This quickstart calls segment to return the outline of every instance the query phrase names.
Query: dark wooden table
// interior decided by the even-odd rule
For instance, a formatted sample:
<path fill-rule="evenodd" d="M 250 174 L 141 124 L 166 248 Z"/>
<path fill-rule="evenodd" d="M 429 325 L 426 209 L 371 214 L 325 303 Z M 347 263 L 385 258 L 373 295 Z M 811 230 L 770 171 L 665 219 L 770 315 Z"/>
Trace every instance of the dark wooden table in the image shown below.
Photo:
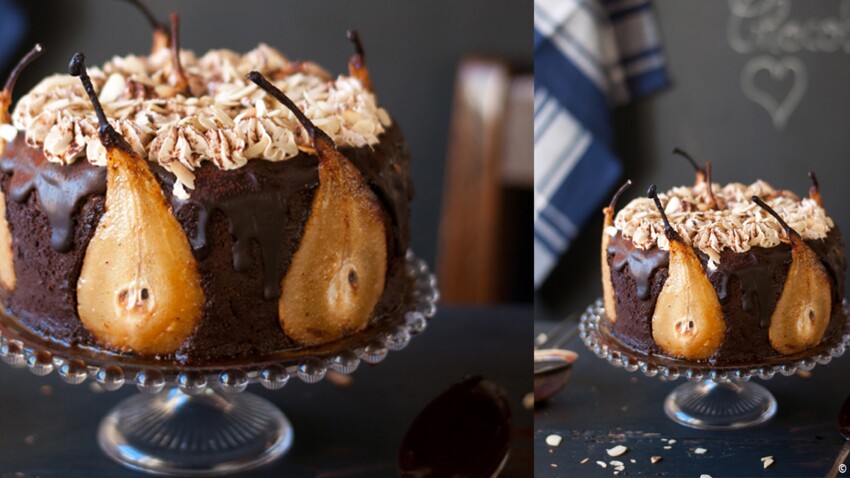
<path fill-rule="evenodd" d="M 578 352 L 580 356 L 568 386 L 548 404 L 534 412 L 535 476 L 540 478 L 572 476 L 591 477 L 614 476 L 614 467 L 602 468 L 595 462 L 618 460 L 624 463 L 626 469 L 617 476 L 690 476 L 695 478 L 705 473 L 713 477 L 789 477 L 824 476 L 831 466 L 843 442 L 837 430 L 837 419 L 839 408 L 850 391 L 850 358 L 845 356 L 812 370 L 810 377 L 777 375 L 769 381 L 756 380 L 774 394 L 779 404 L 777 415 L 766 424 L 738 431 L 716 432 L 697 430 L 677 425 L 666 417 L 662 408 L 663 400 L 672 389 L 685 381 L 665 382 L 656 377 L 646 377 L 639 372 L 630 373 L 598 358 L 576 337 L 563 347 Z M 628 446 L 628 452 L 619 458 L 610 458 L 605 450 L 616 445 Z M 546 436 L 556 433 L 564 438 L 559 447 L 546 446 Z M 536 321 L 535 334 L 551 328 L 555 323 Z M 769 469 L 764 470 L 761 458 L 772 455 L 775 461 Z M 661 462 L 651 465 L 650 456 L 662 456 Z M 708 451 L 700 456 L 693 451 L 702 447 Z M 590 458 L 586 464 L 579 464 L 584 458 Z M 672 446 L 665 440 L 676 440 Z"/>
<path fill-rule="evenodd" d="M 270 400 L 280 407 L 292 422 L 295 432 L 294 448 L 282 460 L 239 477 L 392 477 L 400 443 L 408 427 L 422 408 L 442 391 L 466 375 L 480 374 L 503 387 L 510 397 L 515 429 L 511 459 L 503 476 L 521 478 L 532 476 L 532 412 L 522 407 L 522 397 L 531 391 L 531 351 L 528 345 L 532 312 L 530 307 L 443 308 L 430 323 L 427 332 L 413 339 L 405 350 L 391 353 L 385 361 L 374 367 L 364 365 L 352 375 L 353 382 L 345 388 L 326 381 L 310 386 L 295 378 L 280 391 L 269 391 L 256 384 L 248 389 Z M 134 386 L 126 386 L 117 392 L 94 392 L 88 383 L 76 386 L 64 384 L 55 373 L 42 378 L 0 363 L 0 478 L 43 477 L 80 478 L 142 476 L 112 462 L 101 453 L 96 443 L 97 426 L 107 410 L 122 399 L 137 393 Z"/>

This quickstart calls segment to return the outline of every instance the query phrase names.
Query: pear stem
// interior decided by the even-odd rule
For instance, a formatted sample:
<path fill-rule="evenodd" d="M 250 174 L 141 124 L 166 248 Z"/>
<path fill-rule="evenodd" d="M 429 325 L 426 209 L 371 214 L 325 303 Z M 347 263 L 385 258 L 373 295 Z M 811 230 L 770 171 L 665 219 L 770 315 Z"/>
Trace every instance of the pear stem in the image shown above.
<path fill-rule="evenodd" d="M 680 148 L 677 147 L 672 150 L 672 154 L 680 156 L 686 159 L 694 168 L 698 175 L 706 176 L 706 170 L 702 167 L 698 165 L 698 164 L 692 156 Z"/>
<path fill-rule="evenodd" d="M 180 22 L 178 13 L 171 12 L 170 16 L 171 28 L 171 40 L 170 44 L 171 48 L 172 72 L 171 79 L 173 86 L 185 93 L 189 94 L 188 82 L 180 60 L 180 51 L 179 28 Z"/>
<path fill-rule="evenodd" d="M 780 224 L 789 236 L 799 236 L 799 234 L 788 225 L 779 215 L 776 211 L 765 203 L 760 197 L 754 195 L 750 198 L 763 209 L 775 218 Z"/>
<path fill-rule="evenodd" d="M 632 181 L 629 179 L 616 191 L 609 204 L 609 208 L 612 214 L 616 206 L 617 201 L 618 201 L 620 196 L 632 185 Z"/>
<path fill-rule="evenodd" d="M 291 111 L 307 132 L 314 144 L 317 138 L 321 138 L 329 141 L 332 146 L 333 141 L 324 131 L 317 127 L 312 122 L 295 104 L 294 102 L 279 89 L 268 81 L 262 74 L 257 71 L 251 71 L 245 76 L 258 86 L 276 99 Z"/>
<path fill-rule="evenodd" d="M 68 68 L 70 76 L 79 77 L 85 90 L 89 97 L 98 119 L 99 125 L 98 132 L 102 143 L 108 148 L 112 146 L 117 146 L 131 153 L 132 149 L 123 137 L 115 131 L 111 124 L 109 123 L 86 69 L 85 62 L 85 55 L 79 51 L 73 56 Z"/>
<path fill-rule="evenodd" d="M 0 94 L 0 105 L 5 111 L 11 103 L 13 89 L 20 75 L 25 68 L 43 53 L 44 50 L 41 44 L 36 43 L 30 51 L 19 61 L 10 74 Z M 1 117 L 4 113 L 0 113 Z"/>
<path fill-rule="evenodd" d="M 347 37 L 353 44 L 355 48 L 355 55 L 359 57 L 360 61 L 358 66 L 363 66 L 365 63 L 365 54 L 361 39 L 357 30 L 355 29 L 348 29 L 347 32 Z"/>
<path fill-rule="evenodd" d="M 675 229 L 671 225 L 666 214 L 662 205 L 658 197 L 655 184 L 654 184 L 649 187 L 647 194 L 649 198 L 654 200 L 655 204 L 661 215 L 665 226 L 665 235 L 670 239 L 678 238 L 679 236 Z"/>
<path fill-rule="evenodd" d="M 822 205 L 822 197 L 820 193 L 819 184 L 817 177 L 814 171 L 809 171 L 808 175 L 812 182 L 812 185 L 809 190 L 809 194 L 811 199 L 815 200 L 818 205 Z"/>
<path fill-rule="evenodd" d="M 710 161 L 706 161 L 705 168 L 705 173 L 706 181 L 707 185 L 708 205 L 710 209 L 717 209 L 717 202 L 713 193 L 712 178 L 712 165 Z"/>

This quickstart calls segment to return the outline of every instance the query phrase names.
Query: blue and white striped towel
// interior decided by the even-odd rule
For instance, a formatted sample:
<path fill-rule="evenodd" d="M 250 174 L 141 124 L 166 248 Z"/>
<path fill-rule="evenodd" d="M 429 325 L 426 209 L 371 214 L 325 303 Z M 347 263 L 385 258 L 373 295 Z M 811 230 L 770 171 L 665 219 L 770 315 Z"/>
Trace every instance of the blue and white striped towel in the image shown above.
<path fill-rule="evenodd" d="M 600 207 L 620 178 L 622 167 L 612 149 L 613 134 L 609 109 L 668 85 L 666 62 L 650 0 L 534 0 L 535 48 L 534 163 L 534 274 L 535 288 L 541 285 L 579 230 Z"/>

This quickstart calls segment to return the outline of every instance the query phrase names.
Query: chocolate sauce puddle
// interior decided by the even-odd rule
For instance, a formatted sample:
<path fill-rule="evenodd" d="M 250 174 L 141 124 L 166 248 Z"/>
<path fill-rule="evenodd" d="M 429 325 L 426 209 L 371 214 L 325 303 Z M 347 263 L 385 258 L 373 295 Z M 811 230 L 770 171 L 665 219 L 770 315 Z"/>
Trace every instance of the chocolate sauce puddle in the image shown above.
<path fill-rule="evenodd" d="M 619 272 L 628 264 L 630 272 L 635 281 L 637 295 L 640 300 L 648 300 L 651 287 L 649 281 L 654 271 L 661 267 L 666 267 L 669 263 L 669 252 L 655 248 L 635 254 L 635 247 L 631 241 L 612 241 L 608 248 L 608 254 L 614 254 L 610 264 L 613 269 Z"/>
<path fill-rule="evenodd" d="M 73 216 L 83 199 L 94 194 L 104 194 L 106 190 L 106 168 L 94 166 L 84 160 L 79 160 L 70 165 L 66 165 L 49 162 L 39 150 L 27 146 L 21 134 L 10 144 L 0 163 L 0 170 L 6 174 L 11 174 L 8 195 L 14 201 L 22 204 L 33 190 L 37 191 L 40 204 L 47 217 L 52 229 L 51 247 L 58 252 L 68 252 L 72 244 L 74 223 Z"/>

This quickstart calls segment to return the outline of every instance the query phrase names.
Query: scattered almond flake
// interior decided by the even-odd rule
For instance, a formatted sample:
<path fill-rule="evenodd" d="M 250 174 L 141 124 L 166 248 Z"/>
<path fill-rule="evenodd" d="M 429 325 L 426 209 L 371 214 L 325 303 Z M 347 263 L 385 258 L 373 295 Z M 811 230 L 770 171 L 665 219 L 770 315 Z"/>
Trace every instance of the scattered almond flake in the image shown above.
<path fill-rule="evenodd" d="M 668 442 L 669 445 L 672 445 L 676 443 L 676 440 L 674 439 L 669 439 Z"/>
<path fill-rule="evenodd" d="M 615 470 L 613 473 L 613 475 L 619 475 L 620 471 L 621 470 Z"/>
<path fill-rule="evenodd" d="M 625 464 L 622 462 L 617 460 L 613 460 L 609 462 L 610 465 L 616 467 L 622 466 Z"/>
<path fill-rule="evenodd" d="M 650 460 L 652 464 L 658 463 L 658 462 L 662 460 L 662 457 L 660 456 L 651 456 Z"/>
<path fill-rule="evenodd" d="M 664 442 L 668 442 L 669 439 L 667 438 L 661 438 L 661 441 Z"/>
<path fill-rule="evenodd" d="M 673 448 L 670 446 L 664 446 L 663 449 L 666 450 L 670 450 Z"/>
<path fill-rule="evenodd" d="M 584 458 L 584 459 L 580 461 L 580 464 L 585 464 L 589 461 L 589 457 L 588 457 Z"/>
<path fill-rule="evenodd" d="M 761 459 L 763 463 L 763 468 L 766 469 L 770 467 L 774 462 L 774 460 L 773 456 L 769 456 L 761 458 Z"/>
<path fill-rule="evenodd" d="M 702 474 L 701 473 L 700 478 L 712 478 L 712 476 L 707 474 Z"/>
<path fill-rule="evenodd" d="M 532 410 L 534 407 L 534 399 L 533 392 L 528 392 L 530 393 L 525 394 L 523 398 L 522 403 L 523 407 L 527 410 Z"/>
<path fill-rule="evenodd" d="M 562 440 L 561 436 L 556 434 L 552 434 L 546 437 L 546 444 L 553 447 L 557 447 L 561 444 Z"/>
<path fill-rule="evenodd" d="M 558 466 L 557 464 L 553 463 L 549 465 L 553 468 L 557 468 Z"/>
<path fill-rule="evenodd" d="M 606 450 L 607 454 L 612 457 L 618 457 L 622 455 L 628 451 L 628 448 L 622 445 L 618 445 L 614 447 Z"/>
<path fill-rule="evenodd" d="M 636 464 L 636 460 L 634 459 L 630 459 L 630 462 L 634 464 L 635 462 Z"/>
<path fill-rule="evenodd" d="M 705 454 L 708 450 L 704 448 L 696 448 L 694 451 L 695 454 L 701 455 Z"/>
<path fill-rule="evenodd" d="M 596 464 L 603 468 L 607 468 L 607 464 L 605 462 L 601 461 L 596 461 Z"/>

